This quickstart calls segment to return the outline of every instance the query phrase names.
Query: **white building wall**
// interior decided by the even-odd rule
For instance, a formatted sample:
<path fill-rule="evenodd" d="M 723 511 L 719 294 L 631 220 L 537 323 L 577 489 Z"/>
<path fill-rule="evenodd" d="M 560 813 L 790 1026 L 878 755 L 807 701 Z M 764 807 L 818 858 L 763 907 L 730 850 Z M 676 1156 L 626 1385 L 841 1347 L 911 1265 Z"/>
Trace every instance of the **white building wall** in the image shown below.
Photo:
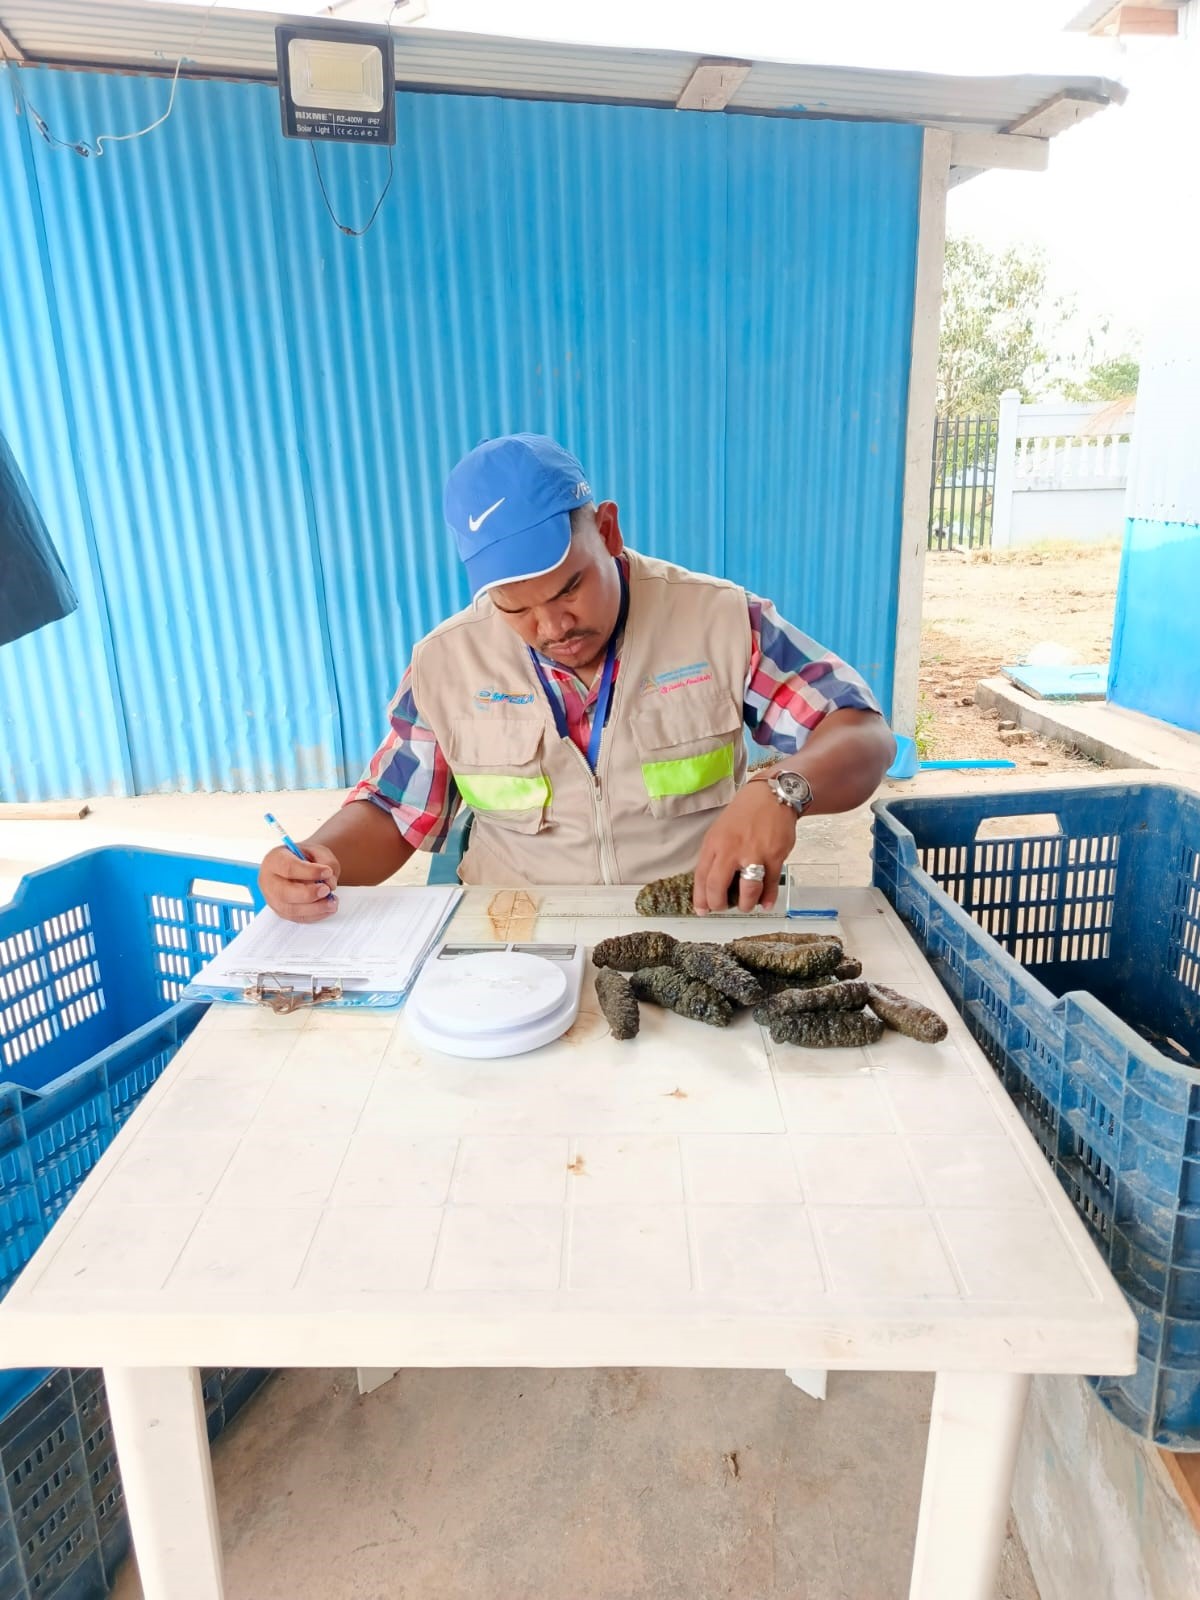
<path fill-rule="evenodd" d="M 1007 391 L 1000 403 L 992 538 L 993 548 L 1006 549 L 1045 540 L 1096 542 L 1120 537 L 1124 528 L 1126 490 L 1134 412 L 1092 403 L 1021 404 L 1016 391 Z"/>
<path fill-rule="evenodd" d="M 1042 1600 L 1194 1600 L 1200 1593 L 1200 1537 L 1173 1486 L 1157 1448 L 1134 1436 L 1104 1410 L 1085 1381 L 1077 1378 L 1038 1377 L 1032 1387 L 1014 1485 L 1013 1510 Z"/>

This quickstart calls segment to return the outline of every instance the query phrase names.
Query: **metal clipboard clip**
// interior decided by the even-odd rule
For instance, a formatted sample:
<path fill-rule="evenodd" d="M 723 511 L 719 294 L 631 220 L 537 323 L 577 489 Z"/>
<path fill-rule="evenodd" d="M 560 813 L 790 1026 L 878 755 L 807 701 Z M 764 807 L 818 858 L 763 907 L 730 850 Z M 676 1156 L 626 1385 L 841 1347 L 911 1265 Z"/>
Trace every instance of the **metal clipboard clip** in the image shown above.
<path fill-rule="evenodd" d="M 292 974 L 260 973 L 243 992 L 243 998 L 248 1002 L 262 1005 L 276 1013 L 286 1015 L 301 1009 L 339 1001 L 343 998 L 343 985 L 340 979 L 324 984 L 314 975 L 304 979 Z"/>

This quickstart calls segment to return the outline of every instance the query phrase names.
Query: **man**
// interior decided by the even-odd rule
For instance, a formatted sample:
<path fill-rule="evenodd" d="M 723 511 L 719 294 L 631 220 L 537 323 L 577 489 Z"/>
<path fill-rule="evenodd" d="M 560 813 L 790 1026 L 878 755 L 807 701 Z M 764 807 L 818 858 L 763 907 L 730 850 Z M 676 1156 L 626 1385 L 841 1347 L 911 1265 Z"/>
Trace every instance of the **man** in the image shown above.
<path fill-rule="evenodd" d="M 302 843 L 307 862 L 278 847 L 265 857 L 258 880 L 269 905 L 293 921 L 314 921 L 334 913 L 336 885 L 377 883 L 397 872 L 418 848 L 439 848 L 462 798 L 475 812 L 461 874 L 464 882 L 500 885 L 635 882 L 694 869 L 696 913 L 724 908 L 735 880 L 740 909 L 771 908 L 800 815 L 845 812 L 871 796 L 895 754 L 892 737 L 863 679 L 735 585 L 627 551 L 614 502 L 595 503 L 580 462 L 549 438 L 520 433 L 484 442 L 458 464 L 445 487 L 445 511 L 467 571 L 474 603 L 419 641 L 391 708 L 391 730 L 341 810 Z M 743 724 L 782 759 L 747 780 Z"/>

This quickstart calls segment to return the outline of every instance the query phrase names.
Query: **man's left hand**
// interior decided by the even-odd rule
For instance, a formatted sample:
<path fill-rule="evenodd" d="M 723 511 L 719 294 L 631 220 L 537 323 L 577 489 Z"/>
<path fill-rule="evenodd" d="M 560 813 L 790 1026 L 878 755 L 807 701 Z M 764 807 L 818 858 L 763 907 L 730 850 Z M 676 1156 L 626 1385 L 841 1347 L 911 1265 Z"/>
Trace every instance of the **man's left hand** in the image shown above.
<path fill-rule="evenodd" d="M 797 815 L 790 806 L 781 804 L 763 781 L 753 780 L 747 783 L 705 835 L 695 872 L 694 909 L 698 915 L 728 909 L 730 884 L 743 867 L 759 863 L 766 869 L 764 882 L 738 877 L 738 910 L 748 912 L 759 906 L 765 911 L 772 909 L 777 899 L 781 870 L 795 842 Z"/>

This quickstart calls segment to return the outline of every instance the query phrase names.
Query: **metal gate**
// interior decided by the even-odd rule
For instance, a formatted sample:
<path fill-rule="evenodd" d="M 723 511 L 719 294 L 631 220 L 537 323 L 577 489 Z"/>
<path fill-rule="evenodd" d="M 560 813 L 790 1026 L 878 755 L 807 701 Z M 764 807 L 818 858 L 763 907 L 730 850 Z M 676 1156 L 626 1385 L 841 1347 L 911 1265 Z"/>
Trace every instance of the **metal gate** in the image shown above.
<path fill-rule="evenodd" d="M 991 543 L 993 505 L 997 455 L 998 417 L 935 418 L 927 546 L 932 549 L 983 547 Z"/>

